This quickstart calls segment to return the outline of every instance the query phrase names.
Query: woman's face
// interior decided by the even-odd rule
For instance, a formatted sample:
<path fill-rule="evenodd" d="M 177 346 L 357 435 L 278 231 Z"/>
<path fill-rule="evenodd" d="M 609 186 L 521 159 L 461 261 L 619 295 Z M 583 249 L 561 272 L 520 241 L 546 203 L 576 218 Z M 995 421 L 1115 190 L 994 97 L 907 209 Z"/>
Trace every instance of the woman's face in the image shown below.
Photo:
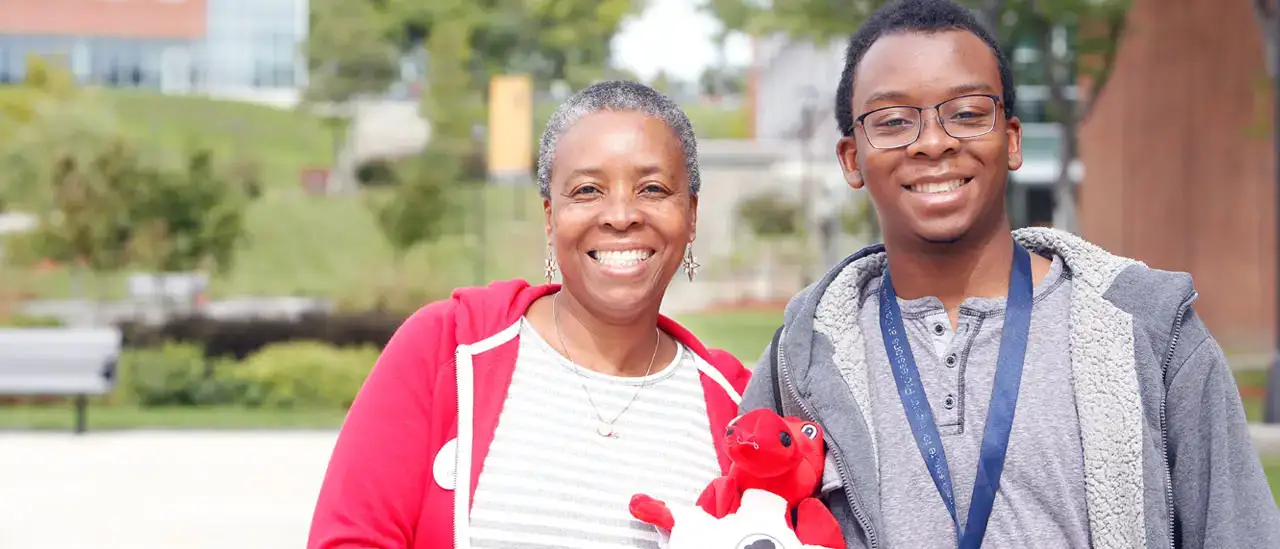
<path fill-rule="evenodd" d="M 544 201 L 547 233 L 558 261 L 565 291 L 579 304 L 596 313 L 622 321 L 658 309 L 669 282 L 680 265 L 687 245 L 695 239 L 696 199 L 690 195 L 689 176 L 678 137 L 662 120 L 635 112 L 604 111 L 584 116 L 558 139 L 556 155 L 550 171 L 550 199 Z"/>

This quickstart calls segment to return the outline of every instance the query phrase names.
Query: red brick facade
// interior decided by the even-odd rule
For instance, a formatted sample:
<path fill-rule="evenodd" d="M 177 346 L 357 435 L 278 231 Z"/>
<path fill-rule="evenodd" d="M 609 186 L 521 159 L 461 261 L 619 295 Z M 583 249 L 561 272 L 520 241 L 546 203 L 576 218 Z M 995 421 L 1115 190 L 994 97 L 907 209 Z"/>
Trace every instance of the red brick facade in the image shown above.
<path fill-rule="evenodd" d="M 1081 131 L 1081 155 L 1086 172 L 1081 191 L 1080 215 L 1083 235 L 1113 252 L 1137 258 L 1157 268 L 1192 272 L 1201 296 L 1196 308 L 1224 345 L 1236 349 L 1265 349 L 1271 347 L 1275 298 L 1275 175 L 1270 123 L 1271 103 L 1259 30 L 1249 3 L 1214 0 L 1135 0 L 1113 78 Z"/>
<path fill-rule="evenodd" d="M 206 0 L 0 0 L 0 34 L 58 35 L 136 38 L 199 38 L 205 34 Z"/>

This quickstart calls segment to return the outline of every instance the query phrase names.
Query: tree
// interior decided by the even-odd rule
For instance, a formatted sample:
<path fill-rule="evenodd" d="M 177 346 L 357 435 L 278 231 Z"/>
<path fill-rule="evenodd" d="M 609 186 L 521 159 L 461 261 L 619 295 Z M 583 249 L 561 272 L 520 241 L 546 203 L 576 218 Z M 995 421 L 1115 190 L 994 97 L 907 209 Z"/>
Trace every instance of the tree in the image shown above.
<path fill-rule="evenodd" d="M 26 59 L 27 75 L 23 84 L 16 86 L 7 86 L 0 88 L 0 144 L 15 131 L 31 122 L 37 115 L 38 109 L 45 104 L 70 100 L 76 97 L 77 92 L 73 75 L 63 67 L 48 63 L 41 56 L 31 55 Z"/>
<path fill-rule="evenodd" d="M 310 15 L 310 25 L 305 51 L 310 76 L 303 100 L 308 104 L 324 104 L 331 107 L 344 105 L 363 94 L 382 94 L 399 78 L 400 70 L 396 48 L 386 38 L 390 16 L 375 3 L 361 0 L 313 0 Z M 339 155 L 347 126 L 347 118 L 339 109 L 324 118 L 334 138 L 334 155 Z"/>
<path fill-rule="evenodd" d="M 779 286 L 774 279 L 777 266 L 785 262 L 779 259 L 780 252 L 788 251 L 804 253 L 802 246 L 786 245 L 786 241 L 801 235 L 804 231 L 800 205 L 795 199 L 774 192 L 764 192 L 746 198 L 739 202 L 736 213 L 739 220 L 745 224 L 762 249 L 757 253 L 752 254 L 753 259 L 757 262 L 757 281 L 759 297 L 767 299 L 772 298 L 773 288 Z"/>
<path fill-rule="evenodd" d="M 393 250 L 393 267 L 399 273 L 406 255 L 419 244 L 434 242 L 446 232 L 446 219 L 450 209 L 449 190 L 447 185 L 452 182 L 447 178 L 431 176 L 439 167 L 439 152 L 429 151 L 420 157 L 412 159 L 397 170 L 399 183 L 382 196 L 371 195 L 378 227 Z"/>
<path fill-rule="evenodd" d="M 1273 79 L 1280 77 L 1276 72 L 1277 65 L 1276 58 L 1280 53 L 1280 33 L 1277 29 L 1277 19 L 1280 15 L 1280 7 L 1275 0 L 1251 0 L 1257 21 L 1260 27 L 1266 62 L 1266 69 L 1269 76 Z"/>
<path fill-rule="evenodd" d="M 575 87 L 580 87 L 598 78 L 607 69 L 611 42 L 625 17 L 644 8 L 645 0 L 477 0 L 469 2 L 455 2 L 451 0 L 364 0 L 385 4 L 392 19 L 390 35 L 405 49 L 431 36 L 435 24 L 464 22 L 473 29 L 467 44 L 475 54 L 471 66 L 476 75 L 519 72 L 533 75 L 537 84 L 544 86 L 555 80 L 565 80 Z"/>
<path fill-rule="evenodd" d="M 393 190 L 380 200 L 373 197 L 372 202 L 379 228 L 393 250 L 393 266 L 396 276 L 400 275 L 405 255 L 419 244 L 436 240 L 443 234 L 450 190 L 462 183 L 464 159 L 473 152 L 472 130 L 483 116 L 483 106 L 473 92 L 469 63 L 471 59 L 470 43 L 472 27 L 468 4 L 454 0 L 442 0 L 434 4 L 442 17 L 433 27 L 426 44 L 428 57 L 427 86 L 421 98 L 423 114 L 432 124 L 431 136 L 423 154 L 395 166 Z"/>
<path fill-rule="evenodd" d="M 208 269 L 223 273 L 230 267 L 236 247 L 246 236 L 242 215 L 249 201 L 259 194 L 256 173 L 252 166 L 217 163 L 208 150 L 196 149 L 171 162 L 172 152 L 162 148 L 145 146 L 122 131 L 109 111 L 87 99 L 40 105 L 28 122 L 0 147 L 0 196 L 22 210 L 31 212 L 39 219 L 35 229 L 16 240 L 17 258 L 32 261 L 51 260 L 98 275 L 120 271 L 128 266 L 142 265 L 163 271 Z"/>
<path fill-rule="evenodd" d="M 217 162 L 211 150 L 200 148 L 188 152 L 180 165 L 171 167 L 149 167 L 145 177 L 141 178 L 149 187 L 132 199 L 130 216 L 135 222 L 131 239 L 133 259 L 160 272 L 208 270 L 221 274 L 227 272 L 233 264 L 234 252 L 247 238 L 247 230 L 244 224 L 244 212 L 251 201 L 260 195 L 260 186 L 255 167 L 247 164 L 233 165 Z"/>
<path fill-rule="evenodd" d="M 1132 0 L 961 0 L 976 11 L 980 20 L 992 28 L 1005 51 L 1011 53 L 1017 37 L 1034 37 L 1041 54 L 1041 76 L 1048 90 L 1048 109 L 1063 128 L 1060 155 L 1061 163 L 1055 186 L 1055 227 L 1076 232 L 1075 186 L 1068 170 L 1078 157 L 1077 131 L 1080 125 L 1091 114 L 1111 75 Z M 753 0 L 709 0 L 708 9 L 724 23 L 726 29 L 757 34 L 783 33 L 795 39 L 821 43 L 849 36 L 876 9 L 889 0 L 870 0 L 866 2 L 828 2 L 824 0 L 775 0 L 766 6 Z M 1089 93 L 1079 93 L 1074 103 L 1067 93 L 1077 82 L 1079 76 Z M 1065 36 L 1065 47 L 1057 48 L 1053 42 L 1054 35 Z"/>
<path fill-rule="evenodd" d="M 29 123 L 13 133 L 0 150 L 0 193 L 19 210 L 31 212 L 37 219 L 37 228 L 14 239 L 9 250 L 14 259 L 32 261 L 50 259 L 75 269 L 83 267 L 96 275 L 119 270 L 128 263 L 131 221 L 128 210 L 131 200 L 145 184 L 138 152 L 117 130 L 110 114 L 85 101 L 40 105 Z"/>
<path fill-rule="evenodd" d="M 1122 35 L 1126 27 L 1130 0 L 1064 0 L 1046 1 L 1024 0 L 1015 3 L 1016 17 L 1037 40 L 1046 87 L 1049 95 L 1048 107 L 1052 116 L 1062 127 L 1059 155 L 1060 163 L 1055 186 L 1054 227 L 1073 232 L 1077 232 L 1076 186 L 1069 170 L 1079 156 L 1078 128 L 1092 113 L 1112 74 Z M 1055 30 L 1065 32 L 1066 46 L 1055 49 L 1052 36 Z M 1074 102 L 1067 96 L 1067 90 L 1078 82 L 1087 93 L 1077 93 Z"/>
<path fill-rule="evenodd" d="M 653 88 L 658 91 L 669 95 L 673 93 L 675 86 L 674 78 L 664 70 L 659 69 L 650 80 L 648 84 Z"/>
<path fill-rule="evenodd" d="M 345 0 L 313 0 L 308 38 L 305 49 L 310 74 L 305 96 L 308 101 L 343 103 L 362 94 L 376 94 L 385 92 L 390 84 L 399 78 L 400 71 L 396 48 L 387 39 L 387 29 L 391 18 L 376 2 Z"/>

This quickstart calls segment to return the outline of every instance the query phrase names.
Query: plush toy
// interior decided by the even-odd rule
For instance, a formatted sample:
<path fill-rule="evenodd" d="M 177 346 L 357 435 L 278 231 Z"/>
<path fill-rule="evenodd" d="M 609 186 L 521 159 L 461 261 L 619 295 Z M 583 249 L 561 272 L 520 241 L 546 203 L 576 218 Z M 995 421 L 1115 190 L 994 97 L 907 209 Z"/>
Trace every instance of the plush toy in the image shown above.
<path fill-rule="evenodd" d="M 669 532 L 668 549 L 790 549 L 811 548 L 846 549 L 838 524 L 827 508 L 814 496 L 821 482 L 825 457 L 822 430 L 817 424 L 790 417 L 784 419 L 770 409 L 756 409 L 735 419 L 726 429 L 724 444 L 731 461 L 729 473 L 711 482 L 699 497 L 696 506 L 672 506 L 643 494 L 634 495 L 629 509 L 635 518 Z"/>

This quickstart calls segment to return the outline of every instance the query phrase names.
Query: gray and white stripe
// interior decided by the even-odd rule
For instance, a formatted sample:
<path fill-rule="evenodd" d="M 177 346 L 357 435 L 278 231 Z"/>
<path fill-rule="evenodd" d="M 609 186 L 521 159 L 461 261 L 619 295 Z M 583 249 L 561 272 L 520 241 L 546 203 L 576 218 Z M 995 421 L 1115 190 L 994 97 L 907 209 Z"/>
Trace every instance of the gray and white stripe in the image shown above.
<path fill-rule="evenodd" d="M 558 353 L 526 322 L 522 320 L 518 358 L 506 401 L 479 481 L 471 513 L 470 540 L 475 549 L 518 548 L 658 548 L 659 536 L 654 528 L 631 518 L 628 507 L 631 496 L 642 492 L 665 501 L 693 504 L 704 487 L 721 473 L 713 445 L 700 376 L 693 354 L 682 346 L 671 364 L 647 378 L 620 378 L 599 374 L 574 365 Z M 642 383 L 648 384 L 614 425 L 619 437 L 607 440 L 596 433 L 598 421 L 583 389 L 584 383 L 604 419 L 612 419 L 625 406 Z"/>

